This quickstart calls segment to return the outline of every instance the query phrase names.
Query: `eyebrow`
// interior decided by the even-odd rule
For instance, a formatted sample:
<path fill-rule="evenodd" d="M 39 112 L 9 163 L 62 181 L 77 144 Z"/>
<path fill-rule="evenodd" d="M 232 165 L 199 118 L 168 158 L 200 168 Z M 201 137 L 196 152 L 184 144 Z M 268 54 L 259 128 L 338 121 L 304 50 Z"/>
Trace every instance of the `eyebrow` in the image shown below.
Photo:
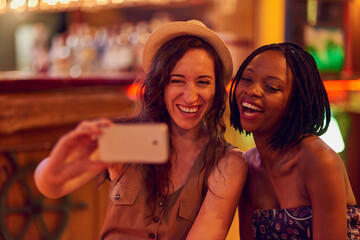
<path fill-rule="evenodd" d="M 267 75 L 266 77 L 271 79 L 278 80 L 285 84 L 285 83 L 281 78 L 271 75 Z M 253 73 L 255 73 L 255 71 L 254 70 L 250 68 L 247 68 L 243 71 L 246 72 L 244 71 L 249 71 Z"/>
<path fill-rule="evenodd" d="M 184 78 L 184 76 L 180 74 L 170 74 L 170 77 L 180 77 Z"/>
<path fill-rule="evenodd" d="M 201 75 L 197 78 L 201 78 L 199 79 L 204 78 L 208 78 L 213 79 L 213 77 L 209 75 Z"/>
<path fill-rule="evenodd" d="M 213 79 L 213 77 L 209 75 L 201 75 L 197 77 L 197 79 L 208 78 Z M 178 77 L 185 78 L 185 76 L 181 74 L 170 74 L 170 77 Z"/>

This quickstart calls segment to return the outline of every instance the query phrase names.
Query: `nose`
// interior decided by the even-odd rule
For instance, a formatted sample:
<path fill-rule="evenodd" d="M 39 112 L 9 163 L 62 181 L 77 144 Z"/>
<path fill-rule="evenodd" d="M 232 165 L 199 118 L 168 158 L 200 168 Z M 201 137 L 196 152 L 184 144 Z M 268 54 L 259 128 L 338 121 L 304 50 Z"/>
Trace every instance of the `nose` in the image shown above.
<path fill-rule="evenodd" d="M 261 97 L 262 95 L 262 89 L 260 83 L 254 83 L 248 86 L 247 87 L 245 91 L 248 96 Z"/>
<path fill-rule="evenodd" d="M 183 96 L 185 103 L 190 105 L 191 104 L 195 103 L 197 101 L 199 94 L 198 88 L 193 84 L 188 84 L 186 88 L 184 90 Z"/>

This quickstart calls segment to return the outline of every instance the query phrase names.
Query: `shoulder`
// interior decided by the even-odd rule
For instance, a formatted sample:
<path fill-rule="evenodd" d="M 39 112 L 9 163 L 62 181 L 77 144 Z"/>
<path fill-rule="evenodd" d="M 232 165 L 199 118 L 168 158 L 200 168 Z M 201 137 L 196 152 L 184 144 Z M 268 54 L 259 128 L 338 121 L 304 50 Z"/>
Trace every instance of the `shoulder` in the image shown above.
<path fill-rule="evenodd" d="M 249 150 L 245 153 L 247 159 L 255 159 L 257 158 L 259 154 L 257 148 L 255 147 Z"/>
<path fill-rule="evenodd" d="M 346 217 L 344 213 L 345 208 L 338 206 L 346 206 L 347 201 L 346 176 L 346 171 L 339 155 L 328 146 L 318 136 L 309 136 L 303 140 L 300 144 L 298 164 L 299 172 L 301 178 L 304 184 L 308 199 L 312 205 L 314 215 L 317 215 L 316 220 L 314 216 L 314 225 L 319 226 L 319 222 L 325 219 L 332 221 L 329 219 L 342 219 L 343 222 L 346 222 Z M 329 209 L 331 209 L 331 213 L 329 213 Z"/>
<path fill-rule="evenodd" d="M 244 183 L 247 176 L 248 168 L 248 164 L 243 152 L 236 148 L 228 149 L 225 154 L 219 161 L 217 165 L 213 169 L 208 179 L 208 185 L 212 192 L 219 196 L 226 197 L 236 196 L 239 195 L 243 188 Z"/>
<path fill-rule="evenodd" d="M 247 170 L 248 163 L 244 153 L 240 150 L 236 148 L 231 148 L 227 150 L 224 156 L 219 162 L 219 166 L 220 170 L 223 169 L 228 169 L 228 170 L 240 168 L 246 168 Z"/>
<path fill-rule="evenodd" d="M 300 142 L 299 159 L 298 163 L 301 175 L 307 177 L 314 176 L 329 175 L 329 173 L 335 174 L 337 172 L 341 172 L 341 159 L 339 155 L 317 136 L 309 136 Z M 308 178 L 309 180 L 312 178 Z"/>
<path fill-rule="evenodd" d="M 341 160 L 340 156 L 323 141 L 319 137 L 315 136 L 309 136 L 303 140 L 300 144 L 300 148 L 299 155 L 301 158 L 301 167 L 308 169 L 316 167 L 315 168 L 319 167 L 320 168 L 335 166 L 339 165 L 339 160 Z"/>
<path fill-rule="evenodd" d="M 260 168 L 261 162 L 259 153 L 256 147 L 253 148 L 249 150 L 244 154 L 249 166 L 249 167 L 254 168 Z"/>
<path fill-rule="evenodd" d="M 236 148 L 232 148 L 227 150 L 225 154 L 219 161 L 212 171 L 212 176 L 228 179 L 234 179 L 240 177 L 246 176 L 248 169 L 248 163 L 245 157 L 243 152 Z"/>

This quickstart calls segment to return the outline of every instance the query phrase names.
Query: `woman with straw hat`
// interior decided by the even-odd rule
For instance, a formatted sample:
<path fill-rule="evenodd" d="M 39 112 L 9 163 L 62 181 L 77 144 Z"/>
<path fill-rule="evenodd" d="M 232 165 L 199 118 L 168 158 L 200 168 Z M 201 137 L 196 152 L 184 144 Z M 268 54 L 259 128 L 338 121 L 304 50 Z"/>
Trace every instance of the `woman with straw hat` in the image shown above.
<path fill-rule="evenodd" d="M 210 239 L 224 239 L 231 224 L 245 180 L 247 172 L 247 164 L 240 151 L 228 145 L 224 139 L 225 125 L 222 119 L 226 98 L 226 87 L 232 76 L 232 59 L 227 46 L 219 36 L 198 20 L 170 22 L 152 33 L 144 46 L 143 57 L 143 65 L 146 75 L 141 82 L 141 96 L 142 108 L 138 116 L 130 121 L 135 122 L 163 122 L 168 125 L 170 138 L 170 160 L 164 164 L 134 164 L 130 163 L 114 165 L 109 165 L 101 161 L 90 161 L 96 154 L 97 145 L 96 138 L 101 135 L 101 127 L 112 125 L 114 121 L 107 120 L 87 121 L 82 123 L 73 131 L 61 138 L 49 156 L 38 167 L 35 174 L 35 180 L 40 191 L 48 197 L 59 197 L 72 192 L 102 172 L 106 172 L 111 182 L 107 213 L 101 235 L 101 239 L 195 239 L 203 238 Z"/>

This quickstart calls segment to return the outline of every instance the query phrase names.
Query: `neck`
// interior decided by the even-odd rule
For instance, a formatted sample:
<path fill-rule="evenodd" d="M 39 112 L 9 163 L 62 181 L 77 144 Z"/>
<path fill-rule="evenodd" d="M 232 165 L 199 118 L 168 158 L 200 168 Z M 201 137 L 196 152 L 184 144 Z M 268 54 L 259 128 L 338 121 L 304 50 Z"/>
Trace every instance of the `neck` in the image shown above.
<path fill-rule="evenodd" d="M 185 130 L 173 125 L 171 131 L 171 136 L 172 146 L 173 146 L 176 153 L 182 155 L 182 154 L 187 155 L 191 152 L 197 153 L 197 152 L 201 150 L 205 143 L 207 138 L 203 132 L 203 130 L 199 127 L 195 129 L 187 130 Z"/>
<path fill-rule="evenodd" d="M 194 142 L 198 142 L 199 140 L 200 139 L 204 137 L 204 133 L 202 128 L 199 126 L 195 128 L 187 130 L 188 129 L 183 129 L 173 124 L 171 130 L 171 138 L 174 143 L 179 141 L 185 143 L 189 143 L 193 144 Z"/>
<path fill-rule="evenodd" d="M 268 137 L 264 137 L 263 135 L 257 136 L 259 135 L 253 135 L 255 144 L 258 152 L 260 156 L 261 164 L 265 166 L 268 169 L 272 168 L 279 163 L 282 159 L 283 154 L 284 150 L 272 150 L 270 149 L 270 145 L 268 143 Z"/>
<path fill-rule="evenodd" d="M 282 166 L 295 157 L 299 150 L 298 146 L 291 145 L 284 148 L 285 149 L 281 149 L 273 150 L 269 149 L 270 146 L 267 143 L 267 138 L 256 136 L 254 136 L 254 140 L 256 145 L 257 150 L 259 154 L 261 164 L 268 170 L 277 169 L 277 168 Z"/>

